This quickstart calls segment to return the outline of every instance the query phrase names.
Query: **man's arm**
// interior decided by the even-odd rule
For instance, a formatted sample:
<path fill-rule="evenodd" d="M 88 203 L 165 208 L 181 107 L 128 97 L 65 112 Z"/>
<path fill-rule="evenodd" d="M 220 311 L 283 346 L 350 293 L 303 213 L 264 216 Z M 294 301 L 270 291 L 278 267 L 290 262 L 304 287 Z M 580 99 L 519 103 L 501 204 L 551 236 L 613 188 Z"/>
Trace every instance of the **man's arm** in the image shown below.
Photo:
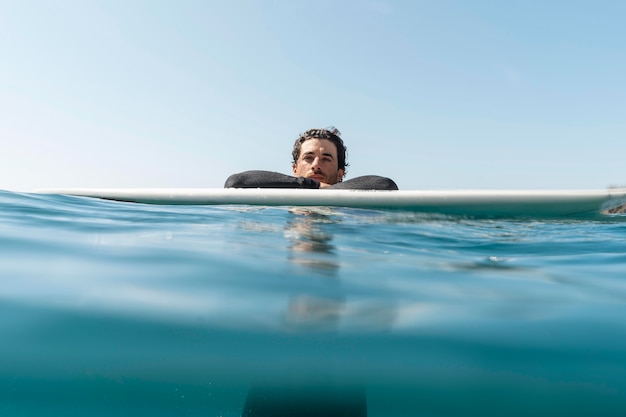
<path fill-rule="evenodd" d="M 398 190 L 398 187 L 394 181 L 388 178 L 374 175 L 367 175 L 358 177 L 326 187 L 329 189 L 339 189 L 362 190 Z"/>
<path fill-rule="evenodd" d="M 224 188 L 302 188 L 317 189 L 321 186 L 319 182 L 309 178 L 299 177 L 294 177 L 276 172 L 266 171 L 246 171 L 241 173 L 231 175 L 226 181 Z"/>

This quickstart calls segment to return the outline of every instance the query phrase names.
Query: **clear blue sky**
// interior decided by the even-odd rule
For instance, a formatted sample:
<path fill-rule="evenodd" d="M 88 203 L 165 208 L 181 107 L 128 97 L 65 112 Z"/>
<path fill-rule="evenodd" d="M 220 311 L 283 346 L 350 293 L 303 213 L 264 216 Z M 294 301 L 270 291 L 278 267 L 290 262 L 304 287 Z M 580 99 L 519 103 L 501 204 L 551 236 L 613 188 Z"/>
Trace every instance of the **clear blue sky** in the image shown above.
<path fill-rule="evenodd" d="M 229 174 L 254 168 L 290 173 L 290 148 L 298 134 L 312 127 L 337 126 L 348 146 L 348 178 L 366 174 L 391 176 L 402 189 L 603 188 L 626 181 L 626 1 L 524 0 L 343 1 L 339 0 L 196 1 L 78 0 L 38 1 L 0 0 L 0 189 L 25 191 L 46 187 L 221 187 Z"/>

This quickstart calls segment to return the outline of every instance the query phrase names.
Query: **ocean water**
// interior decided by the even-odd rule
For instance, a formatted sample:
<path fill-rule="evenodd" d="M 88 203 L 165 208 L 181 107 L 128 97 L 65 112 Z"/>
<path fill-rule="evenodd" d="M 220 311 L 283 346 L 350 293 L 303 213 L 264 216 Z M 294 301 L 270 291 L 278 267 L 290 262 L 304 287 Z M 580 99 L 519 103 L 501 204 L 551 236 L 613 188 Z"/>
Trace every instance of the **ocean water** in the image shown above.
<path fill-rule="evenodd" d="M 626 412 L 626 224 L 624 214 L 603 221 L 476 219 L 379 210 L 230 206 L 154 206 L 72 197 L 0 192 L 0 416 L 262 416 L 264 409 L 289 410 L 290 415 L 364 415 L 379 416 L 616 416 Z"/>

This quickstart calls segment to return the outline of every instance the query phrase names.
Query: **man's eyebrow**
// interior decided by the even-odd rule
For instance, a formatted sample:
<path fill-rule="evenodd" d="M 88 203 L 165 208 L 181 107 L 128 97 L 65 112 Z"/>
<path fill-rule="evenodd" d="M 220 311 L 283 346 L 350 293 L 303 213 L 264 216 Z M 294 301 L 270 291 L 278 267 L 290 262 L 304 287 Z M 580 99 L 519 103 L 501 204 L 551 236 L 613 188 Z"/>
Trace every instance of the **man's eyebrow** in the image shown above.
<path fill-rule="evenodd" d="M 328 152 L 324 152 L 323 154 L 322 152 L 322 156 L 326 156 L 330 157 L 334 159 L 334 158 L 333 154 Z M 315 152 L 311 151 L 310 151 L 303 153 L 302 156 L 315 155 Z"/>

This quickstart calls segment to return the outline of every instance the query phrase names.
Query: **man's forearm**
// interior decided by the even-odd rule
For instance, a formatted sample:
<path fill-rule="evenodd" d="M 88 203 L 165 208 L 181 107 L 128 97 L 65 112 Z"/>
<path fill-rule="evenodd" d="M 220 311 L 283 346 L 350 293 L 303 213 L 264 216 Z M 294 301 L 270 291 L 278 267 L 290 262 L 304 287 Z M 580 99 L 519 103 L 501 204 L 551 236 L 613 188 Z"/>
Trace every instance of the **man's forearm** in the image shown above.
<path fill-rule="evenodd" d="M 276 172 L 266 171 L 246 171 L 241 173 L 231 175 L 226 181 L 224 188 L 299 188 L 318 189 L 321 183 L 309 178 L 299 177 L 295 177 Z"/>

